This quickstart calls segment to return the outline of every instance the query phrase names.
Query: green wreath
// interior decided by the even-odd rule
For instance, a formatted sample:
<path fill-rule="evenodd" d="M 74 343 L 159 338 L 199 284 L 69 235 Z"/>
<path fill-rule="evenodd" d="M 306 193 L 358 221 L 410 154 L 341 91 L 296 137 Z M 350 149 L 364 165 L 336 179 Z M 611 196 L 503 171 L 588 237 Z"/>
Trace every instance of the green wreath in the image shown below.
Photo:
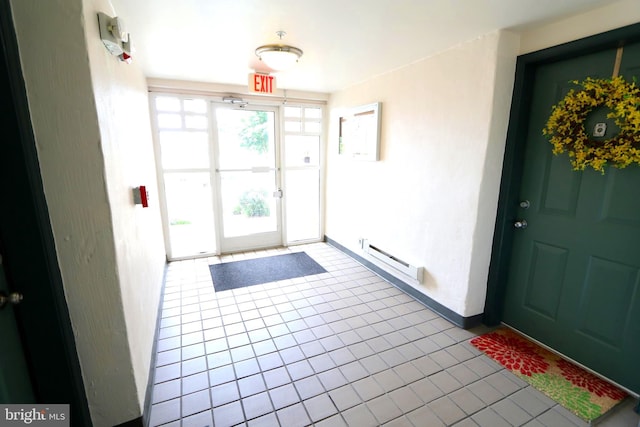
<path fill-rule="evenodd" d="M 596 79 L 588 78 L 581 82 L 576 81 L 572 82 L 580 86 L 581 90 L 571 90 L 559 103 L 555 105 L 543 131 L 553 146 L 553 154 L 568 152 L 574 170 L 583 170 L 588 166 L 603 173 L 606 165 L 623 168 L 633 163 L 640 164 L 640 90 L 634 82 L 628 83 L 620 76 L 612 79 Z M 583 123 L 590 112 L 599 107 L 607 107 L 610 111 L 606 117 L 613 119 L 620 130 L 616 136 L 605 140 L 595 140 L 588 135 Z"/>

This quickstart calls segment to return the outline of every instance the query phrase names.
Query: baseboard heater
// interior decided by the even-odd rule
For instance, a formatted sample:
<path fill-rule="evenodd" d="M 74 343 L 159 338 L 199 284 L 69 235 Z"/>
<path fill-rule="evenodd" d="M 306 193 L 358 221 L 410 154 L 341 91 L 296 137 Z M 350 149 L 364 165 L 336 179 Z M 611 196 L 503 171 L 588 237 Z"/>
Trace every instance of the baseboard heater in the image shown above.
<path fill-rule="evenodd" d="M 364 254 L 368 256 L 371 261 L 383 268 L 390 267 L 385 270 L 393 269 L 389 272 L 396 275 L 400 274 L 403 277 L 418 283 L 422 283 L 423 273 L 423 267 L 416 267 L 386 252 L 375 246 L 371 245 L 367 239 L 360 239 L 360 245 Z"/>

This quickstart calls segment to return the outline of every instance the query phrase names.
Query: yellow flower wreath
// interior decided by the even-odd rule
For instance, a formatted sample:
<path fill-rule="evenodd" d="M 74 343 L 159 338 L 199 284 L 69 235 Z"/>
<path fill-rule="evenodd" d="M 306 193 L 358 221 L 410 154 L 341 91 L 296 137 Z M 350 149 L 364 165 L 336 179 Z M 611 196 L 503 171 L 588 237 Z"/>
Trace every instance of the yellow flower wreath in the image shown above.
<path fill-rule="evenodd" d="M 596 79 L 588 78 L 581 82 L 576 81 L 572 83 L 582 86 L 581 90 L 571 90 L 559 103 L 555 105 L 543 131 L 553 145 L 553 154 L 568 152 L 574 170 L 583 170 L 588 166 L 603 173 L 606 164 L 622 169 L 632 163 L 640 163 L 640 90 L 635 83 L 626 82 L 622 76 L 611 79 Z M 597 107 L 607 107 L 610 111 L 606 117 L 613 119 L 620 130 L 616 136 L 600 142 L 590 138 L 584 127 L 584 122 L 588 114 Z"/>

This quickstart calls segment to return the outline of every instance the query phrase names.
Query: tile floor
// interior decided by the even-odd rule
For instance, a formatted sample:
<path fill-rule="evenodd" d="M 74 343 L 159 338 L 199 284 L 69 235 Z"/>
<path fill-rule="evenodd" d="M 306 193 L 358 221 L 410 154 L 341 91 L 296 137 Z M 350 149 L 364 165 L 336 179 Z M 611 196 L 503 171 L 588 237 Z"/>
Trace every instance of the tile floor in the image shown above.
<path fill-rule="evenodd" d="M 323 243 L 172 263 L 168 267 L 157 347 L 156 366 L 149 425 L 170 427 L 277 426 L 427 426 L 484 426 L 573 427 L 587 425 L 476 350 L 468 341 L 475 333 L 456 327 L 335 248 Z M 304 250 L 328 271 L 324 274 L 215 293 L 207 264 Z M 599 424 L 605 426 L 637 426 L 639 417 L 632 410 L 633 400 Z"/>

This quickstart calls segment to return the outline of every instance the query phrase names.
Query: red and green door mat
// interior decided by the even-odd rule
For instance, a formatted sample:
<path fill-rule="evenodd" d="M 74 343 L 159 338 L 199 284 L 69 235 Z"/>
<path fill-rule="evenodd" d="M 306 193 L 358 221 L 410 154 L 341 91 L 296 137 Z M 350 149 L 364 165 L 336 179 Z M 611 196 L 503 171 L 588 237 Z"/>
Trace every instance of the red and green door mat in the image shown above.
<path fill-rule="evenodd" d="M 623 400 L 627 396 L 625 392 L 576 365 L 541 347 L 509 329 L 501 328 L 492 332 L 474 338 L 469 342 L 477 348 L 546 395 L 586 421 L 592 421 L 600 417 Z"/>

